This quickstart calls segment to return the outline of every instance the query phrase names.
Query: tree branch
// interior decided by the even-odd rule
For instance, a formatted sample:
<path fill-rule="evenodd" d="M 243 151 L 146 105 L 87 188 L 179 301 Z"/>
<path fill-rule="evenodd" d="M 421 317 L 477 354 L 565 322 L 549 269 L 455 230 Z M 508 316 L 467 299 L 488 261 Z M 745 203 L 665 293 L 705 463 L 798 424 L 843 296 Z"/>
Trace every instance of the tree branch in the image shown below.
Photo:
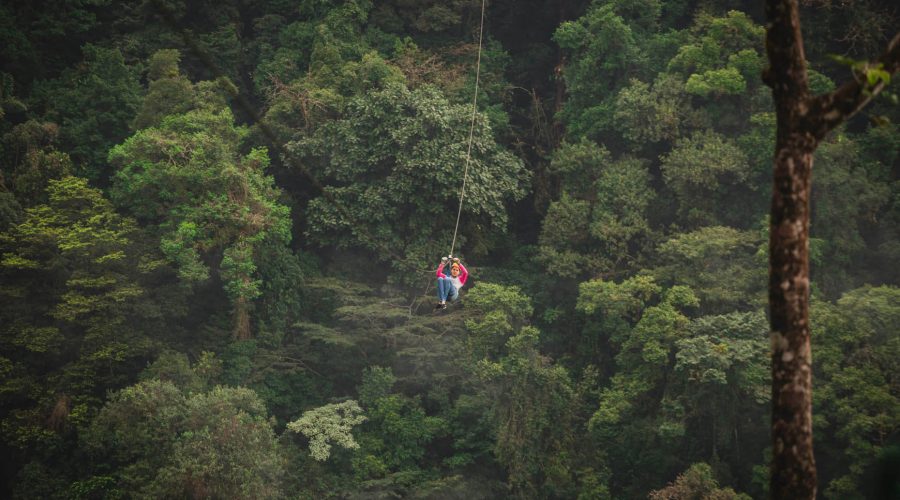
<path fill-rule="evenodd" d="M 834 91 L 815 97 L 809 100 L 808 124 L 819 141 L 829 132 L 862 109 L 878 94 L 885 88 L 885 82 L 881 79 L 874 85 L 869 85 L 867 77 L 863 73 Z M 874 65 L 882 64 L 881 69 L 890 75 L 896 74 L 900 68 L 900 32 L 898 32 L 889 43 L 885 51 L 875 60 Z"/>

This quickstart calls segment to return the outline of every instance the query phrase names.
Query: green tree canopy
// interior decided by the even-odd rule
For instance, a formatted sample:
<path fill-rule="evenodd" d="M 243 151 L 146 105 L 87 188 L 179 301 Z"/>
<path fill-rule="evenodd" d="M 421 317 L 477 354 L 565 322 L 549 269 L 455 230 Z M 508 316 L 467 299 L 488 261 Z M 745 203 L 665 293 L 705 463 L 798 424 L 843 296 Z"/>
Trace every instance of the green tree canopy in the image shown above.
<path fill-rule="evenodd" d="M 725 222 L 717 215 L 723 211 L 719 207 L 728 205 L 745 197 L 744 192 L 748 189 L 747 182 L 750 172 L 747 155 L 733 141 L 713 131 L 707 130 L 679 140 L 670 153 L 661 156 L 661 167 L 664 179 L 668 187 L 672 189 L 678 201 L 680 220 L 689 227 L 695 227 Z"/>
<path fill-rule="evenodd" d="M 641 73 L 642 66 L 647 63 L 646 54 L 641 50 L 640 37 L 649 33 L 643 29 L 650 26 L 633 26 L 622 14 L 622 7 L 627 8 L 629 2 L 611 1 L 594 2 L 590 9 L 579 19 L 562 23 L 555 32 L 554 39 L 564 50 L 571 53 L 571 59 L 563 74 L 569 96 L 561 111 L 561 120 L 568 126 L 568 133 L 572 138 L 585 137 L 596 140 L 606 131 L 615 126 L 610 112 L 614 103 L 613 95 L 633 77 Z M 649 21 L 659 14 L 659 3 L 653 0 L 647 0 L 639 7 L 635 5 L 636 10 L 640 10 Z"/>
<path fill-rule="evenodd" d="M 817 418 L 814 423 L 819 435 L 835 435 L 835 442 L 820 443 L 822 453 L 841 464 L 843 473 L 834 478 L 824 489 L 826 498 L 864 498 L 864 471 L 879 457 L 879 452 L 887 446 L 890 438 L 900 430 L 900 395 L 894 381 L 896 360 L 900 353 L 900 338 L 895 332 L 900 316 L 900 288 L 885 286 L 873 287 L 868 286 L 845 293 L 836 303 L 814 302 L 811 317 L 817 350 L 814 367 L 816 378 L 815 406 Z"/>
<path fill-rule="evenodd" d="M 86 179 L 68 176 L 58 180 L 49 180 L 46 203 L 26 209 L 21 221 L 0 234 L 0 292 L 4 306 L 0 314 L 0 363 L 4 368 L 2 395 L 4 439 L 20 448 L 62 452 L 63 439 L 99 405 L 107 388 L 120 387 L 129 381 L 136 366 L 140 366 L 156 347 L 151 335 L 176 310 L 162 312 L 155 292 L 147 293 L 145 286 L 160 264 L 153 251 L 143 242 L 134 220 L 120 216 L 99 190 L 88 187 Z"/>
<path fill-rule="evenodd" d="M 550 168 L 561 175 L 563 194 L 559 200 L 552 202 L 544 219 L 539 240 L 540 258 L 551 274 L 567 277 L 597 276 L 615 272 L 638 261 L 650 232 L 646 211 L 654 194 L 649 185 L 649 174 L 642 161 L 628 156 L 614 161 L 607 149 L 587 141 L 564 146 L 556 151 Z"/>
<path fill-rule="evenodd" d="M 59 124 L 60 130 L 60 147 L 68 151 L 76 165 L 78 173 L 94 181 L 107 182 L 110 172 L 107 163 L 107 152 L 115 144 L 122 141 L 128 134 L 128 124 L 135 118 L 140 102 L 140 87 L 136 68 L 127 65 L 120 51 L 88 44 L 83 47 L 84 61 L 75 68 L 66 71 L 57 79 L 40 83 L 34 94 L 41 102 L 44 112 L 43 119 Z M 159 102 L 161 96 L 153 94 L 153 100 Z"/>
<path fill-rule="evenodd" d="M 436 89 L 426 87 L 410 91 L 399 85 L 390 85 L 384 89 L 370 92 L 351 101 L 342 118 L 322 125 L 313 135 L 288 145 L 289 150 L 300 158 L 324 187 L 324 193 L 311 201 L 308 208 L 309 236 L 317 242 L 341 247 L 356 246 L 375 253 L 377 260 L 392 259 L 391 265 L 398 270 L 420 269 L 449 247 L 465 167 L 468 125 L 471 111 L 464 106 L 449 104 Z M 470 255 L 484 253 L 487 238 L 507 228 L 507 202 L 521 198 L 527 175 L 521 162 L 495 142 L 483 116 L 477 115 L 460 232 L 460 246 Z"/>
<path fill-rule="evenodd" d="M 168 381 L 148 380 L 114 393 L 86 431 L 84 437 L 85 446 L 93 456 L 104 457 L 104 465 L 94 473 L 113 477 L 113 493 L 125 493 L 136 498 L 180 497 L 278 498 L 281 494 L 280 483 L 282 469 L 274 434 L 265 406 L 255 393 L 250 389 L 217 387 L 206 393 L 185 394 Z"/>
<path fill-rule="evenodd" d="M 141 223 L 158 226 L 161 252 L 177 267 L 180 278 L 187 284 L 205 281 L 213 270 L 217 274 L 234 306 L 233 323 L 235 337 L 245 338 L 250 336 L 250 301 L 259 296 L 261 283 L 257 273 L 257 259 L 261 248 L 266 245 L 286 245 L 291 239 L 289 209 L 278 202 L 279 192 L 265 172 L 269 159 L 265 149 L 255 149 L 243 157 L 238 152 L 241 138 L 247 130 L 235 126 L 231 110 L 226 109 L 200 109 L 166 117 L 158 127 L 143 129 L 110 151 L 110 162 L 119 168 L 114 180 L 112 196 L 118 205 L 128 209 Z"/>
<path fill-rule="evenodd" d="M 487 283 L 482 283 L 468 294 L 477 311 L 476 318 L 465 323 L 470 333 L 470 353 L 478 360 L 476 370 L 485 385 L 486 392 L 491 401 L 497 438 L 494 451 L 500 463 L 507 468 L 510 482 L 516 494 L 524 496 L 549 496 L 564 495 L 573 491 L 569 450 L 573 447 L 571 428 L 574 417 L 573 407 L 577 396 L 567 370 L 549 360 L 538 350 L 540 331 L 526 323 L 533 311 L 530 300 L 516 288 Z"/>
<path fill-rule="evenodd" d="M 695 290 L 701 301 L 703 312 L 725 312 L 735 310 L 755 309 L 764 303 L 765 275 L 763 264 L 765 256 L 762 251 L 763 235 L 755 231 L 744 231 L 722 226 L 711 226 L 688 232 L 678 233 L 657 247 L 657 266 L 652 273 L 660 282 L 686 285 Z"/>
<path fill-rule="evenodd" d="M 50 180 L 59 179 L 66 175 L 73 173 L 72 161 L 66 153 L 58 151 L 55 146 L 58 139 L 59 128 L 56 124 L 34 120 L 29 120 L 15 126 L 8 132 L 2 136 L 2 145 L 4 156 L 0 162 L 0 171 L 3 175 L 5 188 L 12 192 L 22 204 L 29 206 L 46 201 L 46 189 Z"/>

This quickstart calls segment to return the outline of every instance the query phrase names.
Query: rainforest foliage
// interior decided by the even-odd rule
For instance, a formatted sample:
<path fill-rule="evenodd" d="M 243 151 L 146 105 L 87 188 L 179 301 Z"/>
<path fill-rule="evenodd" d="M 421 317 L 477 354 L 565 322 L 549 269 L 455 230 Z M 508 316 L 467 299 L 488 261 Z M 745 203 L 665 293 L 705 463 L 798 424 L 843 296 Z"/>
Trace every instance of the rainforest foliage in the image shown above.
<path fill-rule="evenodd" d="M 229 0 L 9 1 L 0 6 L 0 496 L 6 498 L 731 498 L 765 498 L 769 455 L 769 341 L 765 307 L 767 220 L 775 126 L 771 91 L 762 84 L 764 27 L 759 3 L 739 0 L 492 0 L 487 7 L 475 116 L 479 0 Z M 879 498 L 900 450 L 900 116 L 896 82 L 859 116 L 829 136 L 816 152 L 811 234 L 815 439 L 821 496 L 830 499 Z M 846 63 L 877 53 L 900 19 L 893 1 L 803 2 L 802 16 L 813 91 L 823 92 L 854 75 Z M 434 313 L 434 268 L 450 247 L 468 153 L 468 173 L 456 247 L 471 273 L 460 304 Z"/>

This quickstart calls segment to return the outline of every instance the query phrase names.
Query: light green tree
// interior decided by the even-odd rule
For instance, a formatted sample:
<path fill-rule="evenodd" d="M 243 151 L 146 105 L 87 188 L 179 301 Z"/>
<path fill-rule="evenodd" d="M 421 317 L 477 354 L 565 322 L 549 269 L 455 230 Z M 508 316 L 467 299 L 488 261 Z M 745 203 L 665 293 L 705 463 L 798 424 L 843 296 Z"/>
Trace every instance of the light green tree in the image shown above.
<path fill-rule="evenodd" d="M 668 62 L 666 72 L 677 75 L 683 83 L 684 93 L 695 97 L 693 103 L 700 113 L 706 115 L 706 124 L 729 136 L 747 129 L 747 114 L 741 110 L 748 110 L 752 113 L 770 110 L 770 101 L 759 75 L 765 65 L 765 59 L 762 51 L 764 28 L 756 24 L 746 13 L 732 10 L 719 17 L 707 12 L 698 15 L 688 32 L 688 38 Z"/>
<path fill-rule="evenodd" d="M 492 283 L 481 283 L 467 295 L 467 303 L 476 314 L 474 318 L 466 320 L 466 328 L 469 332 L 467 343 L 472 355 L 477 359 L 497 359 L 502 356 L 509 338 L 526 326 L 527 320 L 533 313 L 533 307 L 529 298 L 523 294 L 519 288 L 514 286 L 505 286 Z"/>
<path fill-rule="evenodd" d="M 356 401 L 350 400 L 340 403 L 330 404 L 304 412 L 300 418 L 287 424 L 287 429 L 305 435 L 309 440 L 310 455 L 316 460 L 323 461 L 329 459 L 332 443 L 348 449 L 358 449 L 359 445 L 355 440 L 352 433 L 353 427 L 366 421 L 368 417 L 362 416 L 362 409 Z"/>

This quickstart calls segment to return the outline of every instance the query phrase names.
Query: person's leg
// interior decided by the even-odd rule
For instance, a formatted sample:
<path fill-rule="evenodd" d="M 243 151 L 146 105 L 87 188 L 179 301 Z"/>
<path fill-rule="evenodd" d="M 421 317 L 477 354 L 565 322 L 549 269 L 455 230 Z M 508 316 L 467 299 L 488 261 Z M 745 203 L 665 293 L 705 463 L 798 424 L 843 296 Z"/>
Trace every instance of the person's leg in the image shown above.
<path fill-rule="evenodd" d="M 451 301 L 455 301 L 459 298 L 459 294 L 458 290 L 452 283 L 448 283 L 449 289 L 448 297 Z"/>
<path fill-rule="evenodd" d="M 449 291 L 448 288 L 453 286 L 452 285 L 447 278 L 437 278 L 437 294 L 439 302 L 443 302 L 446 300 Z"/>

